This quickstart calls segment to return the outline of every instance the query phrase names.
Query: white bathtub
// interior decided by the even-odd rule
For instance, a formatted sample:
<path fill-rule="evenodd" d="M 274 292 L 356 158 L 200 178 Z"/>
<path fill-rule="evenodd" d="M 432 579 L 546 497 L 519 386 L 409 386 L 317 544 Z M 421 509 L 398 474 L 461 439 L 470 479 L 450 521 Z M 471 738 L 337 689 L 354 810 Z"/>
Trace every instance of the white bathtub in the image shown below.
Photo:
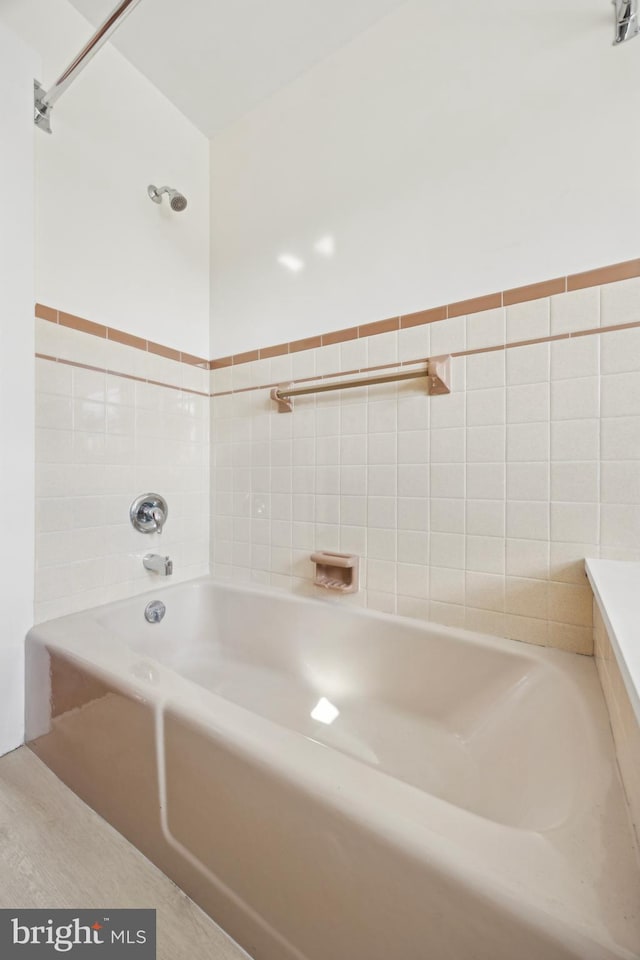
<path fill-rule="evenodd" d="M 164 870 L 258 960 L 596 960 L 640 957 L 640 875 L 597 674 L 592 659 L 264 590 L 240 588 L 202 579 L 34 627 L 28 638 L 28 739 L 33 750 L 72 788 Z M 160 624 L 147 624 L 142 613 L 152 598 L 166 602 L 166 616 Z"/>

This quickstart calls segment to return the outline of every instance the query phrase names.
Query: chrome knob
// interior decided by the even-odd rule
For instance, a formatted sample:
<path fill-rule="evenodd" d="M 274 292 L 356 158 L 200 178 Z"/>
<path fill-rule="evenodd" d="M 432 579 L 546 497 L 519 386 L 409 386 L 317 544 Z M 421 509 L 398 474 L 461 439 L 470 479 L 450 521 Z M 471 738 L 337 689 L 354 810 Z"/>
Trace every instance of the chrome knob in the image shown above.
<path fill-rule="evenodd" d="M 168 514 L 168 505 L 163 497 L 154 493 L 147 493 L 139 496 L 132 503 L 130 509 L 130 520 L 135 529 L 142 533 L 161 533 Z"/>

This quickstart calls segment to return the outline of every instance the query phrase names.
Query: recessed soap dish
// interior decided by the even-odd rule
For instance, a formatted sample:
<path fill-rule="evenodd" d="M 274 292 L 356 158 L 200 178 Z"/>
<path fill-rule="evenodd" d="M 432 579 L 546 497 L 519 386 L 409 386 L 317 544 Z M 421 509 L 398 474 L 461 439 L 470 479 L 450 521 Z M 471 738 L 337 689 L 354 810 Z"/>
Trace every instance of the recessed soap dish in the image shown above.
<path fill-rule="evenodd" d="M 353 593 L 357 592 L 359 584 L 358 572 L 359 568 L 359 560 L 356 555 L 321 551 L 311 554 L 311 560 L 316 566 L 316 572 L 314 580 L 314 584 L 328 590 L 332 590 L 344 593 Z"/>

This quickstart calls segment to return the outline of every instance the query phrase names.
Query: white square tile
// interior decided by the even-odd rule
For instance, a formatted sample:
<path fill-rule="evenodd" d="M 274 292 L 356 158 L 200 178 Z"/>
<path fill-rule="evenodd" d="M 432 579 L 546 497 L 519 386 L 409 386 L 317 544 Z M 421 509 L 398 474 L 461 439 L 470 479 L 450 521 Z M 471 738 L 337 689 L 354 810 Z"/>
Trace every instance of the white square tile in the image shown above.
<path fill-rule="evenodd" d="M 461 534 L 455 534 L 435 532 L 430 533 L 430 565 L 438 567 L 450 567 L 463 569 L 465 565 L 465 537 Z"/>
<path fill-rule="evenodd" d="M 550 428 L 548 422 L 533 422 L 531 423 L 516 423 L 507 425 L 507 438 L 506 455 L 508 461 L 523 461 L 527 462 L 540 461 L 548 461 L 550 452 Z"/>
<path fill-rule="evenodd" d="M 401 329 L 398 334 L 398 359 L 402 361 L 428 358 L 430 354 L 430 330 L 431 324 L 422 324 L 412 327 Z"/>
<path fill-rule="evenodd" d="M 552 541 L 571 542 L 586 542 L 595 543 L 598 539 L 599 513 L 599 505 L 595 503 L 551 502 L 551 537 Z"/>
<path fill-rule="evenodd" d="M 462 316 L 438 321 L 430 324 L 430 332 L 431 338 L 430 351 L 433 356 L 445 355 L 466 350 L 466 318 Z"/>
<path fill-rule="evenodd" d="M 428 598 L 428 570 L 426 566 L 415 564 L 399 563 L 397 570 L 397 589 L 399 594 L 412 597 L 423 598 Z"/>
<path fill-rule="evenodd" d="M 486 353 L 469 356 L 466 363 L 466 382 L 467 390 L 486 389 L 496 387 L 503 387 L 505 383 L 505 370 L 506 366 L 505 357 L 506 351 L 499 350 Z"/>
<path fill-rule="evenodd" d="M 629 416 L 640 415 L 640 371 L 607 375 L 602 375 L 601 380 L 601 416 L 606 417 Z"/>
<path fill-rule="evenodd" d="M 365 496 L 346 496 L 342 495 L 340 502 L 340 516 L 342 524 L 361 526 L 365 527 L 367 520 L 367 500 Z"/>
<path fill-rule="evenodd" d="M 556 381 L 551 383 L 551 411 L 552 419 L 557 420 L 599 417 L 600 395 L 600 382 L 598 377 Z"/>
<path fill-rule="evenodd" d="M 550 375 L 550 355 L 548 342 L 530 345 L 513 347 L 505 351 L 506 357 L 507 383 L 511 385 L 530 383 L 539 383 L 547 381 Z"/>
<path fill-rule="evenodd" d="M 429 528 L 429 501 L 424 498 L 406 498 L 400 497 L 397 502 L 398 518 L 398 529 L 411 531 L 426 532 Z"/>
<path fill-rule="evenodd" d="M 548 502 L 540 501 L 508 501 L 506 505 L 506 513 L 507 521 L 506 525 L 507 537 L 511 539 L 548 540 L 550 533 L 549 506 Z"/>
<path fill-rule="evenodd" d="M 394 562 L 374 559 L 369 559 L 367 563 L 367 590 L 395 593 L 397 588 L 396 581 L 396 576 L 397 566 Z"/>
<path fill-rule="evenodd" d="M 397 468 L 398 484 L 398 495 L 401 497 L 423 497 L 428 495 L 429 487 L 429 466 L 425 464 L 402 464 Z"/>
<path fill-rule="evenodd" d="M 601 434 L 602 460 L 625 460 L 640 459 L 640 417 L 621 417 L 601 420 Z"/>
<path fill-rule="evenodd" d="M 596 328 L 600 325 L 600 289 L 596 286 L 551 296 L 551 331 L 552 335 Z"/>
<path fill-rule="evenodd" d="M 633 504 L 640 504 L 640 461 L 629 461 L 615 462 L 611 461 L 602 463 L 602 493 L 601 497 L 603 503 Z"/>
<path fill-rule="evenodd" d="M 516 577 L 508 577 L 506 581 L 506 589 L 505 608 L 507 613 L 520 616 L 542 619 L 546 619 L 548 614 L 548 585 L 546 581 Z"/>
<path fill-rule="evenodd" d="M 602 548 L 611 547 L 637 549 L 640 538 L 640 506 L 635 505 L 603 504 L 601 508 L 601 519 L 600 542 Z"/>
<path fill-rule="evenodd" d="M 462 392 L 459 393 L 432 397 L 430 401 L 431 425 L 432 429 L 438 429 L 452 427 L 464 426 L 465 422 L 465 394 Z"/>
<path fill-rule="evenodd" d="M 640 352 L 640 327 L 628 329 L 603 333 L 597 338 L 601 343 L 601 373 L 606 374 L 638 371 Z"/>
<path fill-rule="evenodd" d="M 430 435 L 430 459 L 432 463 L 444 463 L 465 462 L 465 428 L 433 429 Z"/>
<path fill-rule="evenodd" d="M 466 349 L 474 349 L 505 344 L 506 336 L 506 310 L 502 307 L 467 315 L 466 321 Z"/>
<path fill-rule="evenodd" d="M 599 456 L 600 421 L 596 419 L 586 419 L 584 420 L 572 420 L 556 421 L 551 424 L 551 456 L 553 461 L 575 461 L 596 460 Z"/>
<path fill-rule="evenodd" d="M 388 528 L 369 528 L 367 532 L 367 557 L 376 559 L 396 561 L 396 531 Z"/>
<path fill-rule="evenodd" d="M 465 603 L 470 607 L 503 612 L 505 603 L 505 580 L 503 576 L 486 573 L 467 572 L 465 582 Z"/>
<path fill-rule="evenodd" d="M 359 370 L 364 368 L 368 365 L 367 360 L 367 338 L 346 341 L 340 344 L 340 369 L 344 371 Z"/>
<path fill-rule="evenodd" d="M 468 500 L 466 504 L 466 535 L 480 536 L 504 537 L 505 531 L 505 501 L 489 500 L 482 500 L 478 501 Z"/>
<path fill-rule="evenodd" d="M 427 533 L 416 531 L 418 530 L 405 530 L 399 529 L 397 536 L 397 556 L 399 562 L 424 565 L 428 563 L 429 551 L 429 538 Z"/>
<path fill-rule="evenodd" d="M 587 584 L 581 585 L 551 582 L 549 586 L 549 620 L 589 627 L 592 625 L 592 613 L 593 595 Z"/>
<path fill-rule="evenodd" d="M 465 465 L 457 464 L 432 464 L 430 470 L 430 491 L 432 498 L 465 497 Z M 400 496 L 411 496 L 411 495 L 400 492 Z M 419 492 L 412 496 L 420 496 Z"/>
<path fill-rule="evenodd" d="M 394 465 L 372 465 L 368 467 L 367 478 L 367 489 L 370 496 L 395 496 L 397 489 L 397 467 Z"/>
<path fill-rule="evenodd" d="M 461 569 L 430 567 L 430 596 L 432 601 L 450 604 L 465 604 L 465 572 Z"/>
<path fill-rule="evenodd" d="M 398 434 L 398 463 L 428 463 L 429 459 L 429 433 L 425 430 L 413 430 L 409 431 L 403 431 Z"/>
<path fill-rule="evenodd" d="M 503 388 L 492 388 L 488 389 L 471 391 L 467 393 L 467 426 L 497 425 L 505 423 L 505 393 Z"/>
<path fill-rule="evenodd" d="M 549 297 L 531 301 L 527 301 L 507 307 L 506 312 L 507 334 L 507 342 L 516 342 L 548 337 L 550 329 L 550 302 Z"/>
<path fill-rule="evenodd" d="M 371 496 L 367 498 L 367 523 L 369 527 L 388 527 L 395 528 L 397 523 L 397 499 L 394 497 L 375 497 Z"/>
<path fill-rule="evenodd" d="M 540 500 L 548 501 L 549 497 L 549 465 L 545 462 L 516 462 L 507 464 L 507 499 L 512 500 L 525 500 L 529 501 Z"/>
<path fill-rule="evenodd" d="M 599 372 L 601 335 L 590 335 L 577 337 L 551 342 L 551 377 L 555 380 L 590 377 L 597 376 Z"/>
<path fill-rule="evenodd" d="M 503 461 L 494 463 L 468 463 L 466 471 L 466 495 L 470 500 L 491 499 L 504 499 L 506 486 L 505 479 L 505 465 Z"/>
<path fill-rule="evenodd" d="M 508 576 L 547 580 L 549 573 L 549 541 L 520 539 L 507 539 L 506 544 L 506 572 Z"/>
<path fill-rule="evenodd" d="M 397 362 L 398 358 L 398 333 L 394 331 L 367 337 L 368 355 L 368 366 L 374 366 L 383 365 Z"/>
<path fill-rule="evenodd" d="M 466 450 L 468 462 L 494 462 L 504 459 L 505 451 L 505 428 L 502 424 L 498 426 L 474 427 L 467 428 L 467 441 Z"/>
<path fill-rule="evenodd" d="M 465 529 L 465 502 L 461 499 L 432 499 L 430 502 L 430 527 L 431 531 L 451 533 L 464 533 Z"/>
<path fill-rule="evenodd" d="M 567 461 L 565 462 L 554 462 L 551 466 L 551 500 L 558 501 L 597 502 L 599 498 L 599 466 L 597 461 L 585 461 L 577 462 Z"/>
<path fill-rule="evenodd" d="M 466 569 L 475 572 L 497 574 L 505 574 L 505 543 L 502 538 L 492 537 L 481 537 L 469 536 L 466 540 Z"/>
<path fill-rule="evenodd" d="M 430 399 L 422 395 L 416 396 L 411 396 L 399 396 L 397 410 L 397 423 L 399 431 L 419 431 L 429 429 Z M 441 426 L 457 425 L 459 424 L 441 424 Z"/>
<path fill-rule="evenodd" d="M 506 391 L 506 418 L 508 423 L 519 423 L 549 420 L 550 414 L 550 388 L 548 382 L 543 383 L 509 386 Z"/>
<path fill-rule="evenodd" d="M 369 435 L 368 442 L 368 462 L 371 464 L 395 464 L 397 461 L 397 432 L 383 434 L 381 433 Z"/>
<path fill-rule="evenodd" d="M 602 285 L 600 289 L 601 311 L 601 326 L 607 326 L 640 321 L 640 278 L 635 277 L 630 279 Z"/>
<path fill-rule="evenodd" d="M 551 542 L 550 547 L 550 579 L 555 581 L 576 583 L 585 585 L 585 559 L 599 556 L 597 545 L 578 542 Z"/>

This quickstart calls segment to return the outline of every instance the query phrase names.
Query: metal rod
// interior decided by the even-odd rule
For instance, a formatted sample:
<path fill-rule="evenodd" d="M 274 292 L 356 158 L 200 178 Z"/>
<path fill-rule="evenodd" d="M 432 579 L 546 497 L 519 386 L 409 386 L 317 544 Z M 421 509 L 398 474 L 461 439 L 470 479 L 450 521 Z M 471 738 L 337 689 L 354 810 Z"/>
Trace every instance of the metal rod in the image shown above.
<path fill-rule="evenodd" d="M 429 377 L 427 368 L 417 371 L 389 374 L 381 376 L 349 380 L 338 382 L 331 382 L 314 386 L 282 390 L 277 389 L 278 397 L 283 399 L 350 388 L 354 387 L 388 383 Z"/>
<path fill-rule="evenodd" d="M 50 110 L 79 74 L 111 36 L 126 16 L 136 7 L 140 0 L 122 0 L 102 24 L 76 57 L 57 79 L 48 91 L 44 92 L 40 86 L 36 86 L 36 113 L 35 120 L 36 124 L 49 131 Z"/>

